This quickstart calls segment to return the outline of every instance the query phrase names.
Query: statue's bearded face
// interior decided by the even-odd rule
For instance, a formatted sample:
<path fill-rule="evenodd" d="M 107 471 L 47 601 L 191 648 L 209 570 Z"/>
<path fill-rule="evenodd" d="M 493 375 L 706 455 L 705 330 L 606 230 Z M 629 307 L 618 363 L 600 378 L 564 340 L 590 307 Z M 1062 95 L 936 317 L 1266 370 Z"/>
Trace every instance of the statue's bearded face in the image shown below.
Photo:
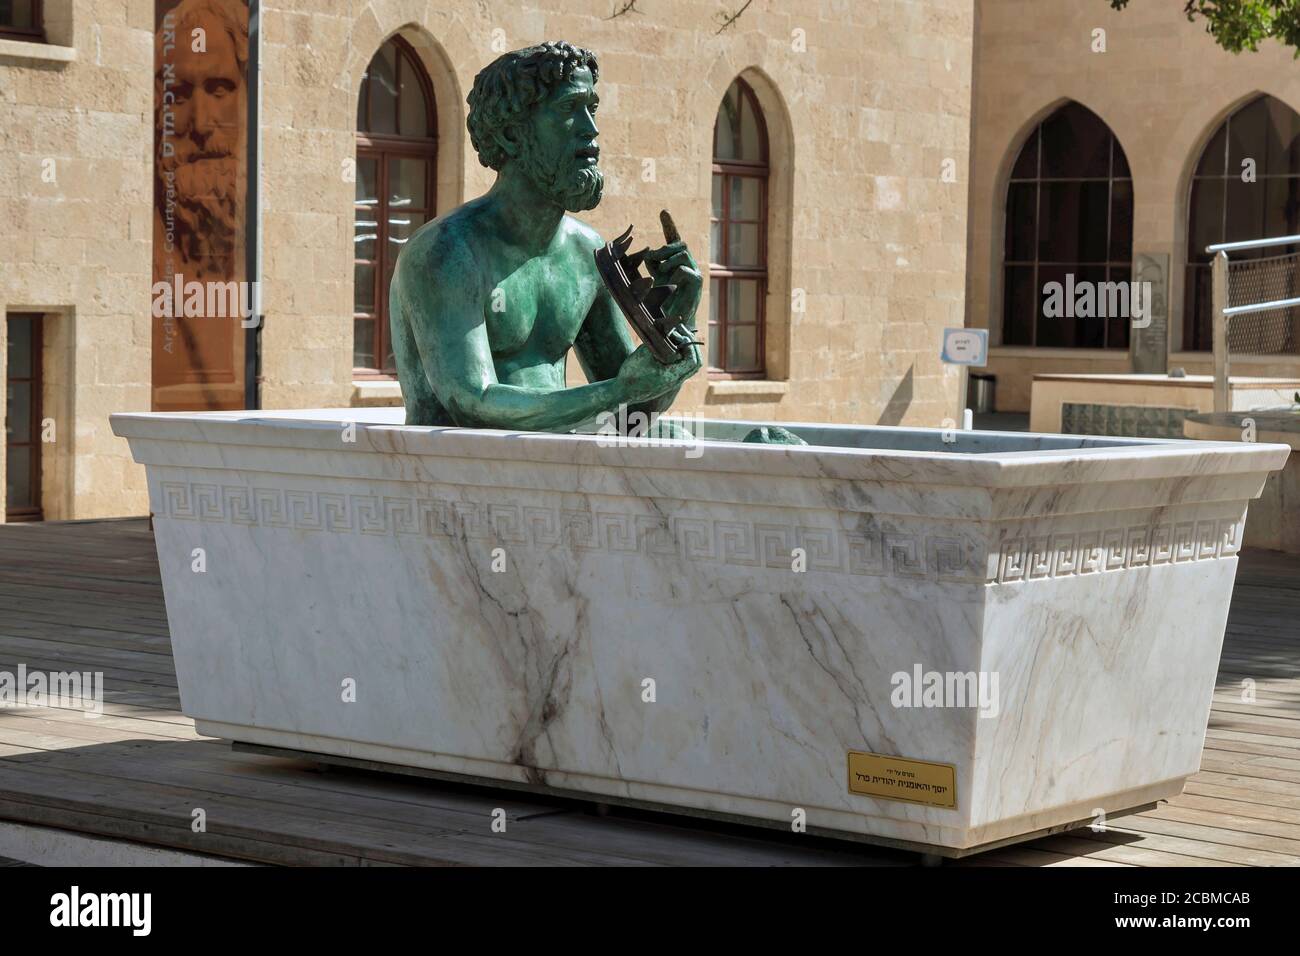
<path fill-rule="evenodd" d="M 603 188 L 603 177 L 598 167 L 599 149 L 595 142 L 599 132 L 593 120 L 598 101 L 590 70 L 582 66 L 549 91 L 548 96 L 534 109 L 529 122 L 523 125 L 517 162 L 524 173 L 546 196 L 572 212 L 593 209 L 600 201 Z"/>

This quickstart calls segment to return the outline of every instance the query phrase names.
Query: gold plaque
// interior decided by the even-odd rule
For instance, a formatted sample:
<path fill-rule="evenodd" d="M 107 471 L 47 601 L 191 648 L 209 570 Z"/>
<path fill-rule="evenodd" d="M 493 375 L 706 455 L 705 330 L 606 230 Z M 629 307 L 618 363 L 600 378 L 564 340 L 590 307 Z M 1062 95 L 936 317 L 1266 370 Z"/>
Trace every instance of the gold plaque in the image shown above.
<path fill-rule="evenodd" d="M 853 793 L 873 797 L 956 809 L 955 766 L 886 755 L 848 751 L 848 790 Z"/>

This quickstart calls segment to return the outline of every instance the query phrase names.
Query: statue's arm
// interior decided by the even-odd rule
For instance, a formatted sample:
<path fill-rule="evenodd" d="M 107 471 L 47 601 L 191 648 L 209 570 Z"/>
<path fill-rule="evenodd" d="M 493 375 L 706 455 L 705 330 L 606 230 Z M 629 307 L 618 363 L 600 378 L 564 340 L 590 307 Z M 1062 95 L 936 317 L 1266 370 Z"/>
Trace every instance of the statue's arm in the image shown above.
<path fill-rule="evenodd" d="M 618 372 L 620 365 L 635 348 L 629 327 L 611 293 L 602 284 L 575 343 L 581 365 L 589 380 L 596 381 Z M 702 294 L 702 274 L 685 243 L 677 240 L 645 253 L 645 262 L 657 285 L 670 285 L 675 288 L 662 305 L 665 318 L 682 322 L 694 333 L 696 326 L 696 313 Z M 671 407 L 683 383 L 701 367 L 701 358 L 698 346 L 692 346 L 689 355 L 674 367 L 658 367 L 676 379 L 676 383 L 649 400 L 631 406 L 629 411 L 662 412 Z M 600 237 L 588 229 L 582 237 L 593 252 L 602 245 Z"/>
<path fill-rule="evenodd" d="M 474 277 L 483 274 L 471 251 L 463 245 L 431 244 L 416 250 L 411 262 L 402 262 L 393 281 L 404 315 L 411 326 L 423 371 L 434 393 L 453 421 L 462 426 L 545 431 L 569 431 L 604 411 L 617 408 L 620 403 L 640 401 L 648 397 L 643 388 L 619 378 L 617 365 L 612 374 L 585 386 L 556 390 L 535 389 L 498 383 L 483 316 L 484 301 Z"/>
<path fill-rule="evenodd" d="M 617 375 L 623 363 L 636 348 L 629 325 L 608 290 L 602 285 L 575 341 L 574 346 L 581 367 L 590 382 L 596 382 Z M 680 384 L 647 401 L 629 403 L 629 412 L 659 413 L 670 408 L 680 388 Z"/>

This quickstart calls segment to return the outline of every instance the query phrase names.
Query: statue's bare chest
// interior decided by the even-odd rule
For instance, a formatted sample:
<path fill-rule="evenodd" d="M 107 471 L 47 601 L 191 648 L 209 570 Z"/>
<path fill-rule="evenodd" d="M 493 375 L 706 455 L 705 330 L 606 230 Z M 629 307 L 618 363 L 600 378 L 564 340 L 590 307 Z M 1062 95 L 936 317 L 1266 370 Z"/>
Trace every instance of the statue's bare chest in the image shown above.
<path fill-rule="evenodd" d="M 583 261 L 582 249 L 530 259 L 498 281 L 491 291 L 484 312 L 490 347 L 494 356 L 501 358 L 525 355 L 543 361 L 557 361 L 571 348 L 595 299 L 600 280 L 592 262 Z"/>

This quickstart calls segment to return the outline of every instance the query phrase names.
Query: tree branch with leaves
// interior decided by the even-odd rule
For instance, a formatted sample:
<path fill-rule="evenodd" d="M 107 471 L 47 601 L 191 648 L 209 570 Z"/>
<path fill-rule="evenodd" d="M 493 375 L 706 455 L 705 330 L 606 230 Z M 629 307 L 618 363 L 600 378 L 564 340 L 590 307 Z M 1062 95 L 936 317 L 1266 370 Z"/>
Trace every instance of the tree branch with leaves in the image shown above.
<path fill-rule="evenodd" d="M 1204 21 L 1207 30 L 1221 47 L 1231 52 L 1257 51 L 1262 40 L 1272 38 L 1292 48 L 1296 57 L 1300 59 L 1300 0 L 1186 0 L 1184 12 L 1190 22 Z M 1115 10 L 1124 10 L 1131 0 L 1108 0 Z"/>

